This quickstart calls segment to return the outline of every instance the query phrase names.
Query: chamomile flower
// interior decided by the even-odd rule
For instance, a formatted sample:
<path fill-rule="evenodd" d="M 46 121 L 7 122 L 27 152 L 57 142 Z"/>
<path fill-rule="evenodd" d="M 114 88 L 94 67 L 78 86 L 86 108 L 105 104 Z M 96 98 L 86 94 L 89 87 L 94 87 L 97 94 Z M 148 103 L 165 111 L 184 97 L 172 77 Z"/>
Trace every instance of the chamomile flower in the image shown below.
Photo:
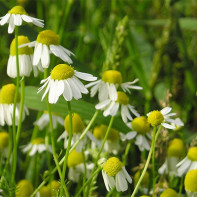
<path fill-rule="evenodd" d="M 131 111 L 135 116 L 139 116 L 139 114 L 134 108 L 134 107 L 129 104 L 129 98 L 124 92 L 118 91 L 116 96 L 115 96 L 112 94 L 109 95 L 110 98 L 97 104 L 95 107 L 97 109 L 104 110 L 104 111 L 103 115 L 105 116 L 112 115 L 110 116 L 115 116 L 117 113 L 120 106 L 121 108 L 121 115 L 122 119 L 126 124 L 127 120 L 133 120 L 132 116 L 130 115 Z"/>
<path fill-rule="evenodd" d="M 187 192 L 188 197 L 197 197 L 197 169 L 193 170 L 191 170 L 186 174 L 184 183 L 186 192 Z"/>
<path fill-rule="evenodd" d="M 34 125 L 37 125 L 40 130 L 41 130 L 49 124 L 49 115 L 47 111 L 45 111 L 41 116 L 39 119 L 34 122 Z M 63 118 L 59 116 L 54 113 L 52 114 L 53 128 L 56 129 L 58 125 L 58 123 L 63 126 L 64 124 L 64 120 Z"/>
<path fill-rule="evenodd" d="M 176 125 L 179 126 L 183 126 L 183 122 L 176 119 L 177 120 L 171 119 L 171 115 L 172 116 L 176 115 L 176 113 L 171 113 L 169 112 L 173 109 L 169 107 L 166 107 L 161 110 L 162 111 L 158 111 L 156 110 L 151 112 L 147 114 L 148 118 L 148 122 L 154 127 L 155 126 L 161 125 L 166 128 L 169 129 L 176 129 Z"/>
<path fill-rule="evenodd" d="M 127 190 L 128 189 L 128 185 L 127 180 L 130 184 L 132 181 L 132 180 L 122 163 L 119 159 L 115 157 L 111 157 L 102 164 L 102 173 L 104 181 L 107 191 L 109 191 L 115 187 L 118 192 L 122 191 L 123 192 Z"/>
<path fill-rule="evenodd" d="M 19 74 L 22 78 L 24 76 L 29 77 L 33 67 L 34 71 L 34 75 L 37 76 L 38 72 L 37 73 L 37 68 L 34 67 L 32 65 L 33 50 L 27 46 L 23 47 L 18 49 L 19 67 Z M 7 68 L 7 72 L 8 76 L 12 78 L 16 78 L 17 77 L 16 60 L 16 53 L 15 40 L 14 38 L 10 46 L 10 55 L 8 61 Z M 24 36 L 18 36 L 18 45 L 24 44 L 29 42 L 29 41 L 28 37 Z"/>
<path fill-rule="evenodd" d="M 0 16 L 1 22 L 0 20 L 0 25 L 3 25 L 7 23 L 9 24 L 8 29 L 8 33 L 13 33 L 15 26 L 21 26 L 23 21 L 28 23 L 32 23 L 37 26 L 40 27 L 44 27 L 43 20 L 28 16 L 27 12 L 25 10 L 22 6 L 16 6 L 9 10 L 8 12 L 5 16 L 1 17 Z"/>
<path fill-rule="evenodd" d="M 85 126 L 81 118 L 77 113 L 73 113 L 72 116 L 72 138 L 71 145 L 72 145 L 78 140 L 82 133 L 85 128 Z M 69 134 L 68 136 L 70 126 L 69 125 L 69 115 L 67 115 L 65 119 L 64 125 L 65 129 L 65 131 L 60 136 L 57 141 L 61 141 L 59 140 L 64 139 L 64 148 L 66 149 L 68 144 L 68 140 Z M 77 151 L 80 152 L 81 152 L 84 147 L 87 143 L 87 141 L 88 139 L 86 135 L 79 143 L 76 148 Z"/>
<path fill-rule="evenodd" d="M 59 181 L 55 180 L 53 180 L 46 186 L 51 189 L 52 193 L 52 197 L 54 197 L 58 196 L 61 185 Z"/>
<path fill-rule="evenodd" d="M 74 182 L 78 182 L 80 178 L 80 176 L 85 174 L 85 169 L 83 155 L 81 152 L 77 152 L 75 149 L 69 154 L 67 164 L 69 169 L 68 176 L 69 180 L 73 181 Z M 94 165 L 93 163 L 91 164 L 86 164 L 86 174 L 87 178 L 89 177 L 92 169 L 93 169 Z"/>
<path fill-rule="evenodd" d="M 94 77 L 90 74 L 79 72 L 75 70 L 70 66 L 66 64 L 60 64 L 56 66 L 55 66 L 52 71 L 50 76 L 48 78 L 41 81 L 41 84 L 45 83 L 44 84 L 40 89 L 39 87 L 38 93 L 46 87 L 47 87 L 42 97 L 42 101 L 48 92 L 49 92 L 49 97 L 48 95 L 49 103 L 56 103 L 61 95 L 63 95 L 63 96 L 66 101 L 71 101 L 73 97 L 77 100 L 83 97 L 81 93 L 86 94 L 88 93 L 88 91 L 83 84 L 78 78 L 88 81 L 93 81 L 97 79 L 98 78 Z"/>
<path fill-rule="evenodd" d="M 43 186 L 39 191 L 36 196 L 37 197 L 52 197 L 52 193 L 51 189 L 47 186 Z"/>
<path fill-rule="evenodd" d="M 0 148 L 1 156 L 6 157 L 7 157 L 8 153 L 9 143 L 9 136 L 8 132 L 4 131 L 3 131 L 1 132 L 0 133 Z"/>
<path fill-rule="evenodd" d="M 25 153 L 29 151 L 29 156 L 33 156 L 34 155 L 38 152 L 40 155 L 43 152 L 48 150 L 48 151 L 52 153 L 52 147 L 50 146 L 47 147 L 45 144 L 45 140 L 42 138 L 36 138 L 32 140 L 29 144 L 22 147 L 23 154 L 24 153 Z"/>
<path fill-rule="evenodd" d="M 182 177 L 181 176 L 191 170 L 196 169 L 197 169 L 197 147 L 191 147 L 188 152 L 186 157 L 176 165 L 178 169 L 177 168 L 178 176 Z"/>
<path fill-rule="evenodd" d="M 136 79 L 132 82 L 128 82 L 122 83 L 122 76 L 120 72 L 115 70 L 109 70 L 104 72 L 101 80 L 98 80 L 87 85 L 86 86 L 87 88 L 92 87 L 90 91 L 91 98 L 92 97 L 94 97 L 98 91 L 98 98 L 100 102 L 107 100 L 109 97 L 110 95 L 115 101 L 117 98 L 117 88 L 120 87 L 122 88 L 124 92 L 129 92 L 130 94 L 130 89 L 134 89 L 141 90 L 142 88 L 143 87 L 132 85 L 134 84 L 139 80 L 137 79 Z"/>
<path fill-rule="evenodd" d="M 140 117 L 136 117 L 132 122 L 127 124 L 128 127 L 132 129 L 132 131 L 128 132 L 126 135 L 121 133 L 121 138 L 123 141 L 128 140 L 134 139 L 135 137 L 135 143 L 141 151 L 148 150 L 150 150 L 150 145 L 148 139 L 151 140 L 152 138 L 150 134 L 150 126 L 146 118 L 147 117 L 141 116 Z"/>
<path fill-rule="evenodd" d="M 65 48 L 60 45 L 59 40 L 59 36 L 54 32 L 50 30 L 43 30 L 45 31 L 41 31 L 38 35 L 36 41 L 31 42 L 27 44 L 29 47 L 35 47 L 33 57 L 33 65 L 36 66 L 40 67 L 41 66 L 44 68 L 48 68 L 50 64 L 50 54 L 53 53 L 53 54 L 69 64 L 72 64 L 72 61 L 70 57 L 71 55 L 75 56 L 74 55 L 72 52 Z"/>
<path fill-rule="evenodd" d="M 182 140 L 177 138 L 176 138 L 171 141 L 169 146 L 167 150 L 167 157 L 164 163 L 159 169 L 159 174 L 169 173 L 171 175 L 177 175 L 177 169 L 176 165 L 180 162 L 181 157 L 183 156 L 184 150 L 184 144 Z"/>
<path fill-rule="evenodd" d="M 22 180 L 20 180 L 17 185 L 16 188 L 15 197 L 27 197 L 31 196 L 31 195 L 33 192 L 34 191 L 33 186 L 28 180 L 24 179 Z"/>
<path fill-rule="evenodd" d="M 170 188 L 167 189 L 163 192 L 161 193 L 160 197 L 178 197 L 178 195 L 176 191 Z"/>
<path fill-rule="evenodd" d="M 0 125 L 3 126 L 6 124 L 10 126 L 12 125 L 13 110 L 14 104 L 14 99 L 16 88 L 17 87 L 13 84 L 8 84 L 3 86 L 0 92 L 0 117 L 1 115 L 0 121 Z M 19 115 L 20 107 L 19 100 L 20 102 L 20 97 L 18 97 L 18 102 L 16 106 L 15 120 L 15 124 L 17 125 L 19 120 Z M 25 116 L 29 114 L 28 110 L 26 106 L 24 106 L 23 117 L 22 115 L 22 120 L 24 120 Z"/>

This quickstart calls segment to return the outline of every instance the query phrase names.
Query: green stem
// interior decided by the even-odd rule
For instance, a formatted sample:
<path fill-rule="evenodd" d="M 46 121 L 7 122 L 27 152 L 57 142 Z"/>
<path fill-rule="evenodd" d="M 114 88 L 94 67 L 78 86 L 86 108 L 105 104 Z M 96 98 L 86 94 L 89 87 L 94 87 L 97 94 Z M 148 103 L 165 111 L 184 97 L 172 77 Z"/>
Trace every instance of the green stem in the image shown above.
<path fill-rule="evenodd" d="M 182 196 L 182 192 L 184 181 L 184 175 L 183 177 L 182 175 L 180 184 L 179 188 L 179 192 L 178 196 L 181 197 Z"/>
<path fill-rule="evenodd" d="M 123 165 L 125 166 L 126 165 L 127 157 L 131 146 L 131 142 L 133 141 L 130 140 L 127 145 L 125 151 L 123 158 Z"/>
<path fill-rule="evenodd" d="M 83 157 L 84 171 L 83 180 L 82 184 L 84 185 L 86 180 L 87 174 L 86 161 L 84 150 L 82 151 Z M 83 191 L 83 196 L 85 196 L 85 191 L 86 193 L 85 189 L 85 187 Z"/>
<path fill-rule="evenodd" d="M 34 185 L 36 188 L 39 182 L 39 178 L 40 166 L 40 156 L 38 152 L 37 152 L 35 156 L 36 156 L 36 160 L 35 173 L 35 183 Z"/>
<path fill-rule="evenodd" d="M 62 197 L 63 191 L 63 187 L 62 187 L 64 180 L 66 172 L 67 162 L 68 157 L 71 145 L 72 135 L 72 115 L 71 104 L 68 100 L 67 102 L 68 106 L 69 120 L 69 136 L 68 145 L 66 151 L 65 157 L 64 158 L 63 169 L 62 173 L 61 186 L 60 193 L 60 197 Z"/>
<path fill-rule="evenodd" d="M 153 193 L 153 197 L 155 196 L 155 140 L 152 141 L 154 142 L 153 147 L 154 147 L 152 153 L 152 185 Z M 155 133 L 157 128 L 155 125 L 153 133 L 154 132 Z"/>

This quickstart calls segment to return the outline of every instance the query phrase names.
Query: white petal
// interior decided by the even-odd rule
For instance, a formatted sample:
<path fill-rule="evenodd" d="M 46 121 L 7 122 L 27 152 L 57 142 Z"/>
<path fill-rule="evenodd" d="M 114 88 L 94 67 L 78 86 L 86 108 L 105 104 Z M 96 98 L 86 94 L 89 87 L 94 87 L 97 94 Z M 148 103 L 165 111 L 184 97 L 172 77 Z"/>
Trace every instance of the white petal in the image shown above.
<path fill-rule="evenodd" d="M 115 180 L 116 178 L 116 185 L 117 191 L 122 191 L 123 192 L 127 190 L 128 189 L 128 185 L 126 180 L 122 171 L 119 171 L 116 175 Z"/>
<path fill-rule="evenodd" d="M 79 89 L 74 82 L 72 78 L 68 78 L 67 80 L 71 88 L 73 97 L 77 100 L 81 98 L 82 98 L 82 97 L 81 93 Z"/>
<path fill-rule="evenodd" d="M 18 14 L 14 16 L 14 24 L 17 26 L 21 26 L 22 24 L 22 20 L 21 15 Z"/>
<path fill-rule="evenodd" d="M 8 12 L 6 15 L 1 18 L 0 25 L 4 25 L 4 24 L 8 23 L 9 17 L 10 19 L 10 14 Z"/>
<path fill-rule="evenodd" d="M 97 104 L 95 107 L 97 109 L 104 109 L 110 102 L 109 98 L 108 100 L 106 100 Z"/>
<path fill-rule="evenodd" d="M 72 78 L 74 82 L 82 93 L 87 94 L 88 92 L 88 91 L 81 81 L 75 77 Z"/>
<path fill-rule="evenodd" d="M 29 156 L 33 156 L 37 151 L 37 145 L 33 145 L 31 150 L 29 154 Z"/>
<path fill-rule="evenodd" d="M 116 88 L 114 84 L 111 84 L 107 83 L 109 94 L 109 96 L 112 101 L 116 101 L 117 99 L 117 92 Z"/>
<path fill-rule="evenodd" d="M 44 68 L 48 68 L 50 63 L 50 57 L 49 50 L 47 45 L 43 44 L 42 47 L 41 62 L 41 63 L 43 67 Z"/>
<path fill-rule="evenodd" d="M 9 20 L 8 33 L 11 33 L 9 34 L 13 33 L 13 32 L 15 28 L 14 19 L 12 15 L 11 15 Z"/>
<path fill-rule="evenodd" d="M 91 87 L 99 83 L 100 83 L 101 80 L 97 80 L 97 81 L 92 82 L 84 86 L 87 88 Z"/>
<path fill-rule="evenodd" d="M 163 113 L 161 114 L 165 116 L 167 114 L 173 109 L 169 107 L 167 107 L 163 108 L 160 112 Z"/>
<path fill-rule="evenodd" d="M 94 77 L 93 75 L 86 73 L 75 71 L 75 76 L 77 76 L 77 77 L 86 81 L 93 81 L 97 80 L 97 77 Z"/>
<path fill-rule="evenodd" d="M 102 170 L 103 179 L 106 187 L 107 191 L 110 191 L 107 177 L 107 174 Z"/>
<path fill-rule="evenodd" d="M 64 80 L 64 90 L 63 95 L 66 101 L 68 101 L 72 100 L 72 91 L 70 86 L 67 80 Z"/>
<path fill-rule="evenodd" d="M 53 104 L 56 103 L 59 97 L 59 93 L 57 91 L 58 82 L 56 79 L 55 81 L 51 80 L 51 87 L 50 85 L 48 100 L 49 98 L 49 103 Z"/>
<path fill-rule="evenodd" d="M 132 132 L 128 132 L 126 135 L 126 139 L 130 140 L 134 138 L 137 134 L 137 132 L 135 131 L 130 131 Z"/>
<path fill-rule="evenodd" d="M 33 22 L 32 18 L 26 15 L 21 15 L 22 19 L 26 22 L 29 23 Z"/>
<path fill-rule="evenodd" d="M 165 123 L 161 123 L 162 126 L 168 129 L 175 129 L 176 127 L 172 125 Z"/>
<path fill-rule="evenodd" d="M 39 62 L 41 58 L 43 45 L 41 43 L 37 43 L 39 44 L 36 44 L 33 57 L 33 64 L 34 66 L 38 65 Z"/>
<path fill-rule="evenodd" d="M 107 84 L 103 82 L 101 82 L 99 88 L 99 92 L 98 97 L 99 101 L 103 101 L 108 99 L 109 92 L 108 91 Z"/>
<path fill-rule="evenodd" d="M 159 174 L 161 174 L 161 175 L 167 172 L 167 161 L 166 159 L 164 163 L 158 170 Z"/>

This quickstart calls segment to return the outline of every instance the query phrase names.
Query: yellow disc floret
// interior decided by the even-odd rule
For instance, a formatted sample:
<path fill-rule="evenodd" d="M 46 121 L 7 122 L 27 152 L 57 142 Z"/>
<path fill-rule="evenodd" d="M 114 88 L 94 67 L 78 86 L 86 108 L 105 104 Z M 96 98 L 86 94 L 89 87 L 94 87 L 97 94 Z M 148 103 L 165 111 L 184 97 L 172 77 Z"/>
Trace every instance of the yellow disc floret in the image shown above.
<path fill-rule="evenodd" d="M 146 118 L 147 117 L 142 116 L 138 117 L 134 118 L 134 119 L 131 124 L 132 124 L 132 126 L 133 130 L 134 130 L 141 134 L 145 134 L 150 131 L 150 126 Z"/>
<path fill-rule="evenodd" d="M 27 46 L 20 48 L 19 46 L 18 50 L 18 54 L 21 55 L 26 54 L 24 55 L 29 55 L 33 54 L 33 49 Z M 18 36 L 18 46 L 22 45 L 23 44 L 29 43 L 30 42 L 28 38 L 29 37 L 23 36 Z M 10 46 L 10 55 L 15 56 L 16 54 L 15 38 L 14 38 Z"/>
<path fill-rule="evenodd" d="M 9 134 L 7 132 L 3 131 L 4 132 L 0 132 L 0 149 L 3 149 L 8 147 L 9 143 Z"/>
<path fill-rule="evenodd" d="M 176 157 L 181 158 L 183 156 L 184 150 L 184 145 L 182 140 L 177 138 L 173 139 L 170 143 L 169 148 L 168 146 L 167 153 L 168 157 Z"/>
<path fill-rule="evenodd" d="M 117 103 L 125 105 L 129 104 L 129 98 L 124 92 L 118 91 L 117 94 L 117 101 L 115 102 L 119 102 Z"/>
<path fill-rule="evenodd" d="M 36 41 L 43 44 L 48 45 L 59 45 L 59 36 L 54 32 L 50 30 L 46 30 L 42 31 L 39 33 Z"/>
<path fill-rule="evenodd" d="M 165 191 L 161 193 L 160 197 L 178 197 L 178 195 L 176 191 L 172 189 L 169 188 L 165 190 Z"/>
<path fill-rule="evenodd" d="M 69 154 L 67 163 L 69 168 L 72 167 L 74 167 L 82 163 L 83 163 L 83 154 L 81 152 L 77 152 L 75 149 Z"/>
<path fill-rule="evenodd" d="M 40 190 L 39 192 L 40 196 L 41 197 L 52 197 L 52 193 L 50 188 L 46 186 L 43 186 Z"/>
<path fill-rule="evenodd" d="M 74 113 L 72 115 L 72 132 L 73 134 L 82 133 L 82 132 L 85 128 L 84 124 L 81 118 L 78 114 Z M 64 125 L 65 129 L 67 132 L 68 134 L 69 132 L 69 120 L 70 122 L 69 117 L 69 115 L 67 115 L 65 119 Z"/>
<path fill-rule="evenodd" d="M 123 166 L 121 161 L 117 158 L 116 157 L 112 157 L 106 161 L 103 167 L 103 170 L 110 176 L 115 176 L 118 172 L 122 170 L 122 166 Z"/>
<path fill-rule="evenodd" d="M 149 183 L 149 174 L 150 173 L 146 172 L 143 178 L 141 183 L 143 187 L 148 187 Z M 134 185 L 136 185 L 139 179 L 141 174 L 140 170 L 136 172 L 134 176 Z"/>
<path fill-rule="evenodd" d="M 109 70 L 104 72 L 102 77 L 102 81 L 114 84 L 116 84 L 120 85 L 122 82 L 122 76 L 120 72 L 115 70 Z"/>
<path fill-rule="evenodd" d="M 0 103 L 5 104 L 12 104 L 14 103 L 14 99 L 16 88 L 17 87 L 13 84 L 6 84 L 8 85 L 4 85 L 1 90 L 0 93 Z M 18 102 L 20 99 L 20 97 L 18 97 Z"/>
<path fill-rule="evenodd" d="M 148 122 L 153 126 L 158 126 L 159 125 L 164 121 L 164 117 L 160 111 L 155 110 L 155 111 L 150 112 L 150 114 L 148 116 Z"/>
<path fill-rule="evenodd" d="M 197 147 L 191 147 L 188 152 L 187 157 L 192 161 L 197 161 Z"/>
<path fill-rule="evenodd" d="M 66 64 L 60 64 L 56 66 L 55 66 L 51 72 L 51 78 L 55 80 L 64 80 L 70 78 L 72 78 L 74 74 L 74 69 L 70 66 Z"/>
<path fill-rule="evenodd" d="M 185 190 L 191 192 L 197 192 L 197 169 L 193 170 L 191 170 L 186 174 L 184 183 L 185 185 Z"/>
<path fill-rule="evenodd" d="M 28 15 L 24 8 L 21 6 L 17 6 L 13 7 L 10 11 L 9 9 L 8 13 L 13 14 L 26 15 Z"/>
<path fill-rule="evenodd" d="M 32 194 L 34 190 L 33 191 L 33 186 L 29 181 L 24 179 L 24 180 L 19 181 L 19 182 L 16 187 L 15 197 L 28 197 Z"/>
<path fill-rule="evenodd" d="M 52 196 L 56 196 L 58 193 L 59 188 L 60 190 L 61 185 L 59 181 L 55 180 L 51 181 L 50 185 L 49 183 L 47 187 L 51 189 L 52 191 Z"/>
<path fill-rule="evenodd" d="M 34 139 L 30 142 L 33 144 L 37 144 L 37 145 L 41 144 L 45 144 L 45 142 L 44 138 L 38 138 Z"/>

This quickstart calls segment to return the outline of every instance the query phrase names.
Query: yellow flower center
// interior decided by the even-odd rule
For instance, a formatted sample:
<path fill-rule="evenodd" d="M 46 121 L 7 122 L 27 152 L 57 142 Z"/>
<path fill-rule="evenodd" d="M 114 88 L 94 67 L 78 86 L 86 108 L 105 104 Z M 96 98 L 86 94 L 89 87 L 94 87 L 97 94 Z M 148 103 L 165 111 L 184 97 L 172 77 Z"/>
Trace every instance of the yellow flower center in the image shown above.
<path fill-rule="evenodd" d="M 3 149 L 8 147 L 9 143 L 9 134 L 7 132 L 3 131 L 4 132 L 0 132 L 0 149 Z"/>
<path fill-rule="evenodd" d="M 184 150 L 184 145 L 182 140 L 177 138 L 176 138 L 171 141 L 169 146 L 167 152 L 168 157 L 176 157 L 181 158 L 183 156 Z"/>
<path fill-rule="evenodd" d="M 197 147 L 191 147 L 188 152 L 187 157 L 192 161 L 197 161 Z"/>
<path fill-rule="evenodd" d="M 117 103 L 125 105 L 129 104 L 129 98 L 124 92 L 118 91 L 117 94 L 117 101 L 115 102 L 119 102 Z"/>
<path fill-rule="evenodd" d="M 51 78 L 55 80 L 64 80 L 70 78 L 74 75 L 74 70 L 71 66 L 64 64 L 60 64 L 56 66 L 55 66 L 52 71 L 51 74 Z"/>
<path fill-rule="evenodd" d="M 103 125 L 98 126 L 94 128 L 93 134 L 95 137 L 96 138 L 99 140 L 105 139 L 104 138 L 104 137 L 108 128 L 107 126 L 102 124 Z M 116 130 L 112 128 L 111 129 L 107 138 L 107 140 L 116 141 L 119 139 L 119 132 Z"/>
<path fill-rule="evenodd" d="M 162 193 L 160 196 L 161 197 L 178 197 L 178 195 L 175 190 L 169 188 L 167 189 L 163 192 Z"/>
<path fill-rule="evenodd" d="M 144 195 L 142 196 L 139 197 L 149 197 L 151 196 Z"/>
<path fill-rule="evenodd" d="M 132 126 L 133 130 L 137 131 L 139 133 L 144 135 L 145 134 L 148 132 L 149 132 L 150 128 L 150 126 L 146 118 L 147 117 L 142 116 L 140 117 L 138 117 L 134 118 L 134 119 L 131 124 L 132 124 Z"/>
<path fill-rule="evenodd" d="M 28 15 L 24 8 L 21 6 L 17 6 L 13 7 L 10 11 L 9 9 L 8 13 L 13 14 L 26 15 Z"/>
<path fill-rule="evenodd" d="M 153 126 L 157 126 L 161 124 L 164 120 L 164 118 L 161 112 L 159 111 L 155 111 L 157 110 L 150 112 L 149 116 L 148 117 L 148 122 Z"/>
<path fill-rule="evenodd" d="M 146 172 L 142 180 L 142 186 L 144 187 L 148 187 L 149 183 L 149 174 L 150 173 Z M 134 185 L 136 185 L 139 179 L 141 174 L 140 170 L 136 172 L 134 176 Z"/>
<path fill-rule="evenodd" d="M 46 141 L 42 138 L 35 138 L 37 139 L 33 139 L 31 143 L 34 144 L 38 145 L 39 144 L 44 144 L 45 142 Z"/>
<path fill-rule="evenodd" d="M 59 36 L 54 32 L 50 30 L 45 30 L 43 31 L 42 31 L 38 34 L 37 39 L 36 41 L 43 44 L 48 45 L 59 45 Z"/>
<path fill-rule="evenodd" d="M 33 49 L 27 46 L 20 48 L 18 48 L 18 53 L 19 55 L 26 54 L 24 55 L 29 55 L 33 54 Z M 23 44 L 29 43 L 30 42 L 28 38 L 29 37 L 23 36 L 18 36 L 18 46 L 22 45 Z M 17 55 L 16 54 L 15 38 L 14 38 L 10 46 L 10 54 L 13 56 Z"/>
<path fill-rule="evenodd" d="M 85 128 L 84 124 L 81 118 L 78 114 L 74 113 L 72 115 L 72 133 L 75 134 L 82 133 L 82 132 Z M 64 125 L 65 129 L 67 132 L 68 134 L 69 132 L 69 124 L 70 126 L 69 121 L 70 123 L 69 115 L 67 115 L 65 119 Z"/>
<path fill-rule="evenodd" d="M 110 176 L 115 176 L 118 172 L 122 170 L 122 166 L 123 166 L 119 159 L 115 157 L 112 157 L 106 161 L 103 167 L 103 170 Z"/>
<path fill-rule="evenodd" d="M 28 180 L 22 180 L 17 184 L 16 189 L 15 196 L 18 197 L 27 197 L 31 196 L 31 195 L 33 192 L 34 191 L 33 186 Z"/>
<path fill-rule="evenodd" d="M 67 163 L 69 168 L 72 167 L 74 167 L 82 163 L 83 163 L 83 154 L 81 152 L 77 152 L 75 149 L 69 154 Z"/>
<path fill-rule="evenodd" d="M 40 189 L 39 194 L 40 192 L 40 197 L 51 197 L 52 195 L 50 188 L 46 186 L 44 186 Z"/>
<path fill-rule="evenodd" d="M 109 70 L 104 72 L 102 77 L 102 81 L 114 84 L 116 84 L 120 85 L 122 82 L 122 76 L 120 72 L 115 70 Z"/>
<path fill-rule="evenodd" d="M 197 192 L 197 169 L 193 170 L 191 170 L 186 174 L 184 183 L 185 185 L 185 190 L 191 192 Z"/>
<path fill-rule="evenodd" d="M 17 87 L 13 84 L 6 84 L 8 85 L 4 85 L 1 90 L 0 93 L 0 103 L 5 104 L 12 104 L 14 103 L 14 99 L 16 88 Z M 20 96 L 18 96 L 18 103 L 20 99 Z"/>
<path fill-rule="evenodd" d="M 58 193 L 59 188 L 60 190 L 61 185 L 59 181 L 55 180 L 51 181 L 51 184 L 48 184 L 48 186 L 46 186 L 52 190 L 52 195 L 50 196 L 56 196 Z"/>

